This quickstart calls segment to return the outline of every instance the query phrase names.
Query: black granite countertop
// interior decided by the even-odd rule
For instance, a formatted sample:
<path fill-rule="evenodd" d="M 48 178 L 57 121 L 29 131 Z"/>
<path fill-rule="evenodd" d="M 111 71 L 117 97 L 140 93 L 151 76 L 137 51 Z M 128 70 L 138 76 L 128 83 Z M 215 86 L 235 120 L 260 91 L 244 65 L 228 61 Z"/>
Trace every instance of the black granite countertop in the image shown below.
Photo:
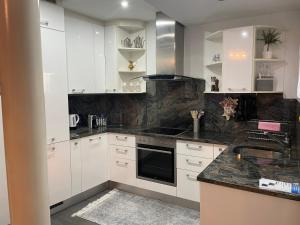
<path fill-rule="evenodd" d="M 241 159 L 237 159 L 236 155 L 233 151 L 233 148 L 238 145 L 263 145 L 266 143 L 260 143 L 257 141 L 247 141 L 243 134 L 235 136 L 229 134 L 212 132 L 200 132 L 199 135 L 194 135 L 193 131 L 187 131 L 179 135 L 161 135 L 142 132 L 146 128 L 114 127 L 109 127 L 107 128 L 103 128 L 90 130 L 87 128 L 81 128 L 71 131 L 71 140 L 86 137 L 103 133 L 114 133 L 149 136 L 173 138 L 179 140 L 208 143 L 229 145 L 229 147 L 198 176 L 198 181 L 200 181 L 239 189 L 249 191 L 300 201 L 300 195 L 291 194 L 282 192 L 260 189 L 259 186 L 259 179 L 263 177 L 264 178 L 282 181 L 292 183 L 300 183 L 300 147 L 294 146 L 292 150 L 292 155 L 291 159 L 272 160 L 268 160 L 256 158 L 251 160 Z"/>
<path fill-rule="evenodd" d="M 71 140 L 86 137 L 103 133 L 117 133 L 124 134 L 139 135 L 157 137 L 161 137 L 172 138 L 178 140 L 198 142 L 218 144 L 228 145 L 232 143 L 235 139 L 234 136 L 227 134 L 222 134 L 214 132 L 201 132 L 200 131 L 198 135 L 196 135 L 191 131 L 186 131 L 181 134 L 177 135 L 167 135 L 148 133 L 143 132 L 144 128 L 137 128 L 121 127 L 117 127 L 99 128 L 90 130 L 90 129 L 84 127 L 75 130 L 71 130 Z"/>
<path fill-rule="evenodd" d="M 246 141 L 239 137 L 220 155 L 201 173 L 198 176 L 198 181 L 210 183 L 234 188 L 269 195 L 293 200 L 300 201 L 300 195 L 272 190 L 266 190 L 259 188 L 259 179 L 264 178 L 286 182 L 291 183 L 300 183 L 300 169 L 299 148 L 294 147 L 290 158 L 282 159 L 266 159 L 254 157 L 240 158 L 233 151 L 234 147 L 239 146 L 262 146 L 266 145 L 265 143 L 256 141 Z"/>

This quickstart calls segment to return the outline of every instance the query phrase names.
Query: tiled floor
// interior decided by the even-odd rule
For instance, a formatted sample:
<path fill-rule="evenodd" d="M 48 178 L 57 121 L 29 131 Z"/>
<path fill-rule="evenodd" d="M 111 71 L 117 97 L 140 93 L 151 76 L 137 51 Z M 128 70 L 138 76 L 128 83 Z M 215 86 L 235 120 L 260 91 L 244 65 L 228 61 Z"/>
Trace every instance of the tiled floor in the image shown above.
<path fill-rule="evenodd" d="M 65 210 L 55 214 L 51 216 L 51 225 L 98 225 L 98 224 L 82 219 L 78 217 L 71 217 L 72 214 L 78 211 L 84 207 L 89 203 L 99 198 L 108 192 L 106 191 L 102 192 L 97 195 L 89 199 L 88 199 L 68 208 Z"/>

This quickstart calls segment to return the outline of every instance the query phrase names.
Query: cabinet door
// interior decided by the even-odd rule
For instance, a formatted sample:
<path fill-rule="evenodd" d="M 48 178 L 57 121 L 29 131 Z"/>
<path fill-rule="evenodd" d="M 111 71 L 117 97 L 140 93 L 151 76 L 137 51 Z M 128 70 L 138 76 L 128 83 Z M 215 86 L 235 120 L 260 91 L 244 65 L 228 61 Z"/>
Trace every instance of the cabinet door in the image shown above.
<path fill-rule="evenodd" d="M 75 140 L 70 142 L 71 156 L 71 182 L 72 196 L 76 195 L 82 192 L 82 170 L 81 151 L 81 144 L 80 140 Z"/>
<path fill-rule="evenodd" d="M 43 28 L 41 28 L 42 51 L 43 65 L 43 74 L 44 84 L 45 102 L 46 126 L 47 140 L 48 144 L 53 143 L 69 140 L 69 131 L 68 108 L 67 76 L 66 65 L 65 35 L 64 32 Z"/>
<path fill-rule="evenodd" d="M 67 57 L 68 76 L 69 86 L 69 93 L 91 93 L 95 92 L 95 83 L 94 76 L 95 72 L 94 53 L 94 32 L 92 24 L 84 20 L 78 18 L 74 15 L 66 14 L 66 35 Z"/>
<path fill-rule="evenodd" d="M 106 92 L 111 93 L 118 92 L 121 90 L 118 71 L 117 53 L 116 49 L 118 48 L 116 42 L 117 38 L 116 34 L 117 30 L 116 26 L 106 26 L 105 29 L 105 46 L 106 66 Z"/>
<path fill-rule="evenodd" d="M 106 83 L 105 77 L 106 73 L 105 64 L 104 43 L 104 26 L 95 25 L 93 26 L 94 30 L 94 48 L 95 68 L 95 82 L 96 90 L 94 90 L 98 93 L 105 93 L 105 87 L 106 89 L 105 81 Z"/>
<path fill-rule="evenodd" d="M 40 1 L 40 25 L 43 27 L 57 30 L 62 31 L 64 31 L 64 10 L 63 8 L 58 6 L 55 4 L 43 1 Z"/>
<path fill-rule="evenodd" d="M 113 181 L 129 185 L 135 186 L 136 184 L 136 161 L 134 161 L 126 159 L 111 157 L 110 168 L 110 179 Z"/>
<path fill-rule="evenodd" d="M 199 202 L 200 200 L 200 195 L 199 186 L 200 182 L 197 181 L 197 175 L 200 173 L 194 172 L 190 172 L 192 171 L 178 169 L 177 172 L 177 197 L 183 198 L 186 199 L 193 201 Z"/>
<path fill-rule="evenodd" d="M 71 183 L 70 160 L 70 146 L 68 141 L 64 142 L 48 145 L 47 153 L 48 157 L 48 175 L 49 195 L 50 205 L 54 205 L 71 197 Z"/>
<path fill-rule="evenodd" d="M 222 80 L 222 88 L 224 92 L 251 92 L 252 88 L 253 66 L 253 57 L 254 35 L 254 28 L 251 26 L 247 27 L 244 27 L 225 30 L 223 33 L 223 57 Z"/>
<path fill-rule="evenodd" d="M 108 159 L 107 152 L 107 148 L 105 139 L 106 135 L 101 135 L 99 136 L 94 136 L 82 139 L 81 145 L 82 167 L 82 191 L 85 191 L 96 186 L 105 182 L 108 180 L 107 171 L 107 163 Z"/>

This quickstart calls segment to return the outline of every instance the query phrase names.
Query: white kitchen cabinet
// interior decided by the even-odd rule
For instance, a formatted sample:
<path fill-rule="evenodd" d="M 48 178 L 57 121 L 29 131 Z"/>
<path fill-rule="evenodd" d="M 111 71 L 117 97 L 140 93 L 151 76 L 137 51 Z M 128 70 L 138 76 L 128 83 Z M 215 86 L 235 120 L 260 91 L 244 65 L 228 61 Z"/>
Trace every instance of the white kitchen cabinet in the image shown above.
<path fill-rule="evenodd" d="M 82 169 L 82 191 L 85 191 L 98 185 L 108 181 L 108 154 L 107 147 L 106 134 L 102 135 L 97 135 L 81 139 L 81 147 Z"/>
<path fill-rule="evenodd" d="M 82 166 L 81 147 L 81 142 L 78 138 L 78 140 L 74 140 L 70 142 L 71 160 L 71 184 L 72 196 L 74 196 L 82 192 Z"/>
<path fill-rule="evenodd" d="M 69 141 L 64 141 L 66 142 L 62 142 L 48 145 L 47 149 L 48 165 L 48 175 L 49 197 L 50 202 L 49 205 L 53 205 L 65 200 L 71 197 L 71 182 L 70 159 L 70 146 Z"/>
<path fill-rule="evenodd" d="M 46 124 L 47 142 L 48 144 L 53 143 L 69 140 L 69 134 L 68 101 L 67 82 L 66 59 L 65 33 L 63 32 L 41 27 L 42 52 L 43 70 L 44 88 L 45 102 Z"/>
<path fill-rule="evenodd" d="M 253 25 L 248 27 L 242 27 L 224 30 L 223 33 L 223 56 L 222 79 L 222 90 L 229 93 L 232 92 L 252 92 L 253 74 L 253 65 L 254 43 L 254 29 Z"/>
<path fill-rule="evenodd" d="M 66 27 L 67 64 L 68 70 L 69 93 L 73 94 L 84 93 L 101 93 L 105 92 L 105 67 L 104 44 L 104 27 L 96 23 L 91 22 L 91 20 L 77 14 L 69 12 L 67 12 L 65 17 Z"/>
<path fill-rule="evenodd" d="M 60 31 L 64 31 L 64 26 L 65 28 L 64 21 L 64 9 L 61 7 L 55 4 L 44 1 L 40 1 L 40 26 L 47 28 L 56 30 Z"/>
<path fill-rule="evenodd" d="M 184 198 L 182 199 L 187 199 L 193 201 L 199 202 L 200 200 L 199 182 L 197 180 L 198 172 L 194 172 L 187 170 L 178 169 L 177 172 L 177 197 Z"/>
<path fill-rule="evenodd" d="M 113 157 L 111 157 L 110 168 L 110 178 L 111 180 L 116 182 L 134 186 L 136 185 L 136 161 L 125 159 Z"/>

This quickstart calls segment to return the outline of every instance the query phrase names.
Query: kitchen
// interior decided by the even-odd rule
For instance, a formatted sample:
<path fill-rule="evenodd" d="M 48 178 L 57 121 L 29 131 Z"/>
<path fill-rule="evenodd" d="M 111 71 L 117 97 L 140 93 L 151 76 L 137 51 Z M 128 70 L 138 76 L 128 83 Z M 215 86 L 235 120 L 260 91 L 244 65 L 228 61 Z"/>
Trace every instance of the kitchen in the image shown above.
<path fill-rule="evenodd" d="M 299 104 L 297 100 L 297 87 L 299 72 L 300 22 L 300 6 L 297 0 L 249 3 L 249 9 L 239 1 L 170 1 L 146 0 L 80 1 L 76 0 L 42 1 L 30 0 L 28 4 L 2 0 L 1 5 L 1 31 L 0 44 L 6 55 L 1 55 L 1 86 L 3 118 L 0 159 L 1 189 L 0 220 L 2 224 L 134 224 L 279 224 L 299 224 L 299 186 L 300 180 L 299 151 Z"/>

